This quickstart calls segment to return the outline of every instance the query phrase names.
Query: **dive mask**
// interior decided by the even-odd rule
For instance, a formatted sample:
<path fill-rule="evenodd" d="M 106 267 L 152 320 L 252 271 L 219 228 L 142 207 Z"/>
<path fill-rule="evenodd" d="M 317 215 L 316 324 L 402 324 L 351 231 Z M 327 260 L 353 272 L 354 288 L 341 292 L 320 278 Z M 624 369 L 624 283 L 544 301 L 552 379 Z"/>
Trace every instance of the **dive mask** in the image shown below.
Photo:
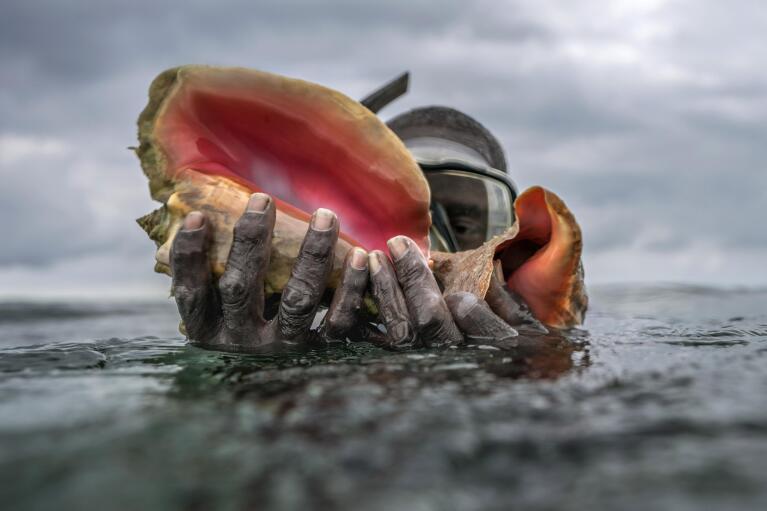
<path fill-rule="evenodd" d="M 439 160 L 417 160 L 431 188 L 431 200 L 432 228 L 430 234 L 433 249 L 451 252 L 474 249 L 486 241 L 504 232 L 513 225 L 515 218 L 513 205 L 518 193 L 515 183 L 505 173 L 487 166 L 482 166 L 459 160 L 446 158 Z"/>
<path fill-rule="evenodd" d="M 432 106 L 419 108 L 403 113 L 388 121 L 387 125 L 400 137 L 420 166 L 430 186 L 432 225 L 430 233 L 431 247 L 436 250 L 451 252 L 474 249 L 493 237 L 506 231 L 515 221 L 513 204 L 518 194 L 516 185 L 506 173 L 505 155 L 498 141 L 487 129 L 474 119 L 463 113 L 449 107 Z M 361 102 L 372 111 L 376 112 L 406 92 L 409 84 L 409 73 L 404 73 L 365 97 Z"/>
<path fill-rule="evenodd" d="M 506 173 L 490 166 L 480 153 L 464 143 L 446 138 L 420 134 L 406 138 L 404 142 L 419 164 L 429 184 L 431 195 L 432 230 L 430 234 L 432 247 L 436 250 L 452 252 L 477 248 L 486 241 L 506 231 L 515 221 L 513 205 L 518 193 L 515 183 Z"/>

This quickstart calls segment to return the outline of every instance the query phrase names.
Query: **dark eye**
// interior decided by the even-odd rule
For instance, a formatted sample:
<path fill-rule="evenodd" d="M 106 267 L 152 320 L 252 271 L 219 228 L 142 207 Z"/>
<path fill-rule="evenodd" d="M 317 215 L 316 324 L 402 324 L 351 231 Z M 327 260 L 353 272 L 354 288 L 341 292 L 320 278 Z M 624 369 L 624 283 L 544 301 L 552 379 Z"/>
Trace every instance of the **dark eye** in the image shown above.
<path fill-rule="evenodd" d="M 481 223 L 474 218 L 466 216 L 458 216 L 451 219 L 451 224 L 454 232 L 458 235 L 474 234 L 479 232 L 482 228 Z"/>

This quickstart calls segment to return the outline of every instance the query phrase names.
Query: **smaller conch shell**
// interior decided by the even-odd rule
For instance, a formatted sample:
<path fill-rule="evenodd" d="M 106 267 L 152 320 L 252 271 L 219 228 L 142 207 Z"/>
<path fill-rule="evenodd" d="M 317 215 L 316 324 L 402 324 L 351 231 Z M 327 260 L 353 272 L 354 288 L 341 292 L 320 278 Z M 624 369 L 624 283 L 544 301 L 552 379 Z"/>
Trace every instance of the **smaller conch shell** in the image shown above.
<path fill-rule="evenodd" d="M 541 187 L 530 188 L 520 195 L 515 202 L 516 223 L 503 234 L 495 237 L 476 249 L 452 254 L 432 251 L 435 273 L 444 286 L 446 292 L 469 291 L 480 297 L 485 297 L 497 263 L 499 264 L 508 287 L 522 296 L 538 319 L 549 326 L 561 328 L 582 324 L 588 304 L 581 261 L 582 245 L 581 231 L 573 215 L 557 195 Z"/>

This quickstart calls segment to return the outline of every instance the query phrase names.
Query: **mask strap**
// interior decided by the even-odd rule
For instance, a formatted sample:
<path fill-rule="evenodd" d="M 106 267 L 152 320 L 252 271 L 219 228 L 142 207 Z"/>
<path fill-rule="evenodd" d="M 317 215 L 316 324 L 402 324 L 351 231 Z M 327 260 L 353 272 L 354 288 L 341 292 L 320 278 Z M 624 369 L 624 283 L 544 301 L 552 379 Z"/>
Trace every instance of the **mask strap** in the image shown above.
<path fill-rule="evenodd" d="M 376 113 L 390 103 L 406 93 L 409 85 L 409 72 L 405 72 L 400 75 L 371 93 L 361 100 L 360 103 L 374 113 Z"/>

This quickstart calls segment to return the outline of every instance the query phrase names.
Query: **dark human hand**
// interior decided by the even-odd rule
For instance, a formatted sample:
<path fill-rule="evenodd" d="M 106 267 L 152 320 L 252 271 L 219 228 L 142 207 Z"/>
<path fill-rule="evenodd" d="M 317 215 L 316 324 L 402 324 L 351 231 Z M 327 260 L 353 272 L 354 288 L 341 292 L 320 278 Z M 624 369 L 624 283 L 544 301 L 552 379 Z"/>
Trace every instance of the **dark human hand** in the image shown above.
<path fill-rule="evenodd" d="M 387 331 L 379 343 L 393 349 L 404 349 L 424 347 L 436 348 L 462 344 L 463 336 L 456 325 L 426 260 L 419 248 L 411 239 L 405 236 L 398 236 L 389 240 L 388 244 L 391 260 L 381 251 L 372 251 L 369 256 L 371 291 L 379 311 L 379 317 Z"/>
<path fill-rule="evenodd" d="M 208 259 L 210 228 L 201 212 L 190 212 L 176 236 L 171 253 L 173 291 L 189 340 L 204 347 L 229 351 L 261 351 L 321 340 L 321 334 L 310 329 L 331 273 L 339 228 L 337 216 L 329 210 L 319 209 L 314 214 L 294 265 L 291 276 L 282 294 L 277 315 L 270 319 L 265 318 L 264 281 L 269 263 L 276 212 L 274 202 L 267 194 L 256 193 L 251 196 L 247 208 L 235 226 L 233 240 L 225 271 L 217 283 L 213 278 Z M 356 322 L 363 295 L 368 283 L 367 252 L 356 247 L 350 251 L 345 261 L 341 281 L 326 316 L 322 334 L 328 338 L 343 339 Z"/>

